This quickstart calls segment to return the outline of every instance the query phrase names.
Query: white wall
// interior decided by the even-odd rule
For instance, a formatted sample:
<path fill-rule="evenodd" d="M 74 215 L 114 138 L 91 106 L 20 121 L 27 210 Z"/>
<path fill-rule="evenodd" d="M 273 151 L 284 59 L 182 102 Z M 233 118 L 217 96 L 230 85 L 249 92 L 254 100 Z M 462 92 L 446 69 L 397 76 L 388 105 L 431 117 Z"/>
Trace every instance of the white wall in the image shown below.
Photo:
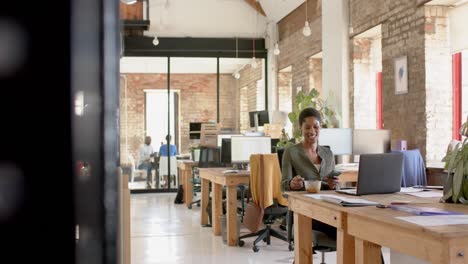
<path fill-rule="evenodd" d="M 468 24 L 468 3 L 461 5 L 454 8 L 449 12 L 450 34 L 450 39 L 451 49 L 452 53 L 460 52 L 460 51 L 468 49 L 468 35 L 466 31 L 466 27 Z"/>
<path fill-rule="evenodd" d="M 154 32 L 159 36 L 165 37 L 249 37 L 247 38 L 264 36 L 267 19 L 261 15 L 255 15 L 258 13 L 242 0 L 149 0 L 150 12 L 150 30 L 144 35 L 149 35 Z"/>
<path fill-rule="evenodd" d="M 349 127 L 349 50 L 348 44 L 349 40 L 348 27 L 349 23 L 348 18 L 348 4 L 347 0 L 328 0 L 322 2 L 322 49 L 323 53 L 322 86 L 322 95 L 326 98 L 330 97 L 330 92 L 334 95 L 337 108 L 341 115 L 342 120 L 341 127 Z"/>

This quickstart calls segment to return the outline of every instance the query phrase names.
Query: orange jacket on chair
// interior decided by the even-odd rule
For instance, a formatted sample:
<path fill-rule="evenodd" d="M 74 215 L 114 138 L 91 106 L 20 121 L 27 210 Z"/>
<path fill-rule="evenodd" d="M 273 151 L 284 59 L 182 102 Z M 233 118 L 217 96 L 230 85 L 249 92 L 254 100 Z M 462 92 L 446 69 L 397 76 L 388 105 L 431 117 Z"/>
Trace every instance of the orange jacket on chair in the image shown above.
<path fill-rule="evenodd" d="M 277 154 L 256 154 L 250 156 L 250 188 L 252 195 L 253 202 L 257 204 L 260 207 L 264 209 L 274 204 L 274 199 L 276 199 L 280 205 L 287 206 L 288 204 L 287 199 L 282 196 L 281 187 L 281 172 L 280 168 Z M 263 191 L 264 197 L 260 197 L 261 193 L 259 188 L 261 188 L 260 183 L 260 159 L 263 155 L 263 166 L 264 178 Z"/>

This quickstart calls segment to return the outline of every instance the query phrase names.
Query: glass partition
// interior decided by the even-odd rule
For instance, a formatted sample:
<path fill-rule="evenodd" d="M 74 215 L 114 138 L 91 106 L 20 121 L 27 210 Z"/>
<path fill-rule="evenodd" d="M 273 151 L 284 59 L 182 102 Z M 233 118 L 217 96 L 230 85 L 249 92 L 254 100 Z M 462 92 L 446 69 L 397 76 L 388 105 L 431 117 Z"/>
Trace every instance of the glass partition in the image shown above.
<path fill-rule="evenodd" d="M 253 129 L 248 125 L 242 130 L 242 122 L 248 121 L 248 111 L 266 110 L 266 59 L 256 59 L 254 68 L 252 58 L 220 58 L 174 57 L 122 57 L 121 62 L 121 92 L 120 96 L 121 122 L 121 164 L 124 172 L 129 175 L 129 187 L 133 193 L 175 191 L 182 182 L 180 182 L 177 164 L 181 159 L 198 159 L 191 154 L 203 144 L 210 145 L 209 140 L 204 141 L 203 132 L 204 124 L 217 124 L 220 132 L 224 134 L 238 134 Z M 217 145 L 217 138 L 214 139 L 213 146 Z M 242 118 L 247 113 L 247 118 Z"/>
<path fill-rule="evenodd" d="M 168 57 L 123 57 L 120 62 L 121 74 L 121 93 L 120 97 L 121 121 L 121 162 L 124 173 L 129 174 L 129 188 L 133 191 L 146 191 L 164 188 L 170 189 L 159 175 L 160 166 L 159 165 L 160 147 L 168 133 L 168 69 Z M 174 96 L 172 96 L 170 105 L 174 105 Z"/>

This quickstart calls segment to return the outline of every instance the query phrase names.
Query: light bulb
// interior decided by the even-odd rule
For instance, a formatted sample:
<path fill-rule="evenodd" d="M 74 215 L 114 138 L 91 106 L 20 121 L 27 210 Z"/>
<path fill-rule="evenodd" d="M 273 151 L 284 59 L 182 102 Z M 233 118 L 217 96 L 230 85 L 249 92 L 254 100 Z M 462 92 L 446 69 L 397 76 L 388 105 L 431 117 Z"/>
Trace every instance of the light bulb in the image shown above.
<path fill-rule="evenodd" d="M 159 41 L 157 37 L 158 36 L 155 36 L 152 43 L 153 43 L 154 47 L 155 46 L 159 45 Z"/>
<path fill-rule="evenodd" d="M 251 64 L 252 68 L 257 68 L 258 64 L 257 66 L 256 58 L 254 57 L 253 56 Z"/>
<path fill-rule="evenodd" d="M 236 71 L 234 75 L 235 80 L 236 79 L 240 79 L 240 73 Z"/>
<path fill-rule="evenodd" d="M 280 53 L 279 45 L 277 42 L 274 47 L 273 54 L 275 55 L 279 55 Z"/>
<path fill-rule="evenodd" d="M 309 22 L 307 21 L 306 20 L 305 25 L 302 32 L 304 36 L 308 37 L 309 36 L 311 35 L 311 29 L 309 25 Z"/>

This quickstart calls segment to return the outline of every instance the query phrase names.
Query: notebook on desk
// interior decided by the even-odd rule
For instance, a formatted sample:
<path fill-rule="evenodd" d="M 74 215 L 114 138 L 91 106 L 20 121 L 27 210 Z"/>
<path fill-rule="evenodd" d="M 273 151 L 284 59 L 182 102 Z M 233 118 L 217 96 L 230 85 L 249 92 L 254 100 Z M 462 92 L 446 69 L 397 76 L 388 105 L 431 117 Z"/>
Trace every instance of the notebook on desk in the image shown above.
<path fill-rule="evenodd" d="M 353 195 L 378 194 L 392 193 L 399 192 L 401 183 L 403 159 L 403 153 L 385 153 L 383 154 L 364 154 L 360 156 L 357 187 L 352 189 L 345 189 L 337 190 L 335 192 Z"/>

